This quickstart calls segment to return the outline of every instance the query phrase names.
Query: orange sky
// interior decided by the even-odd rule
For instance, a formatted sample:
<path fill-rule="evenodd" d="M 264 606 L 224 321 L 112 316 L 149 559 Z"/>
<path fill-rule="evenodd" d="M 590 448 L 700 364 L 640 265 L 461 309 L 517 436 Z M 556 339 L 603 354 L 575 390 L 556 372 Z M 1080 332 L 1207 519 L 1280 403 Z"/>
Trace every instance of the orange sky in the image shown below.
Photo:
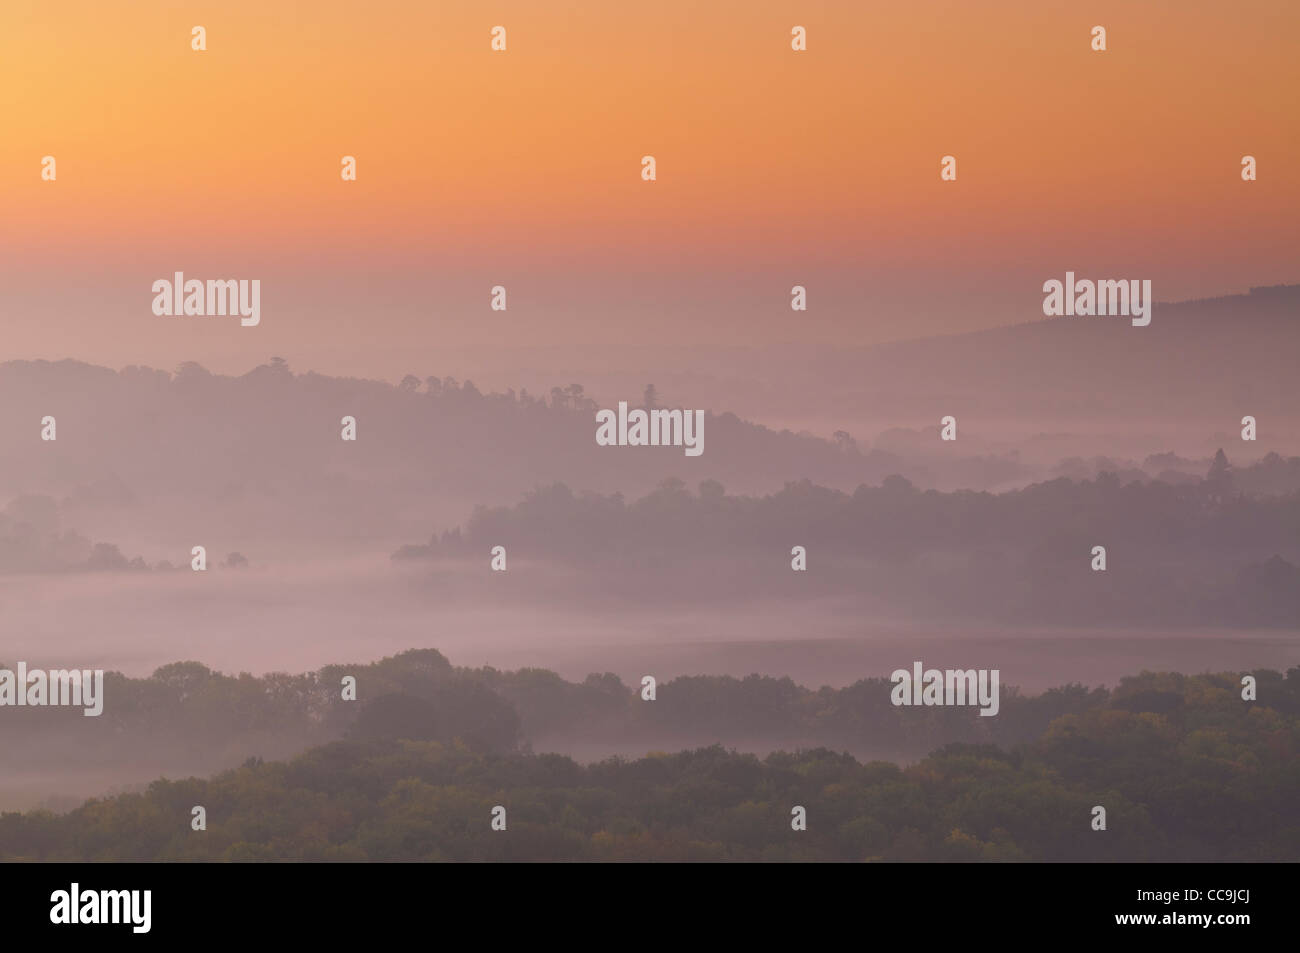
<path fill-rule="evenodd" d="M 485 327 L 487 286 L 510 287 L 513 343 L 619 341 L 621 313 L 702 337 L 702 344 L 801 336 L 854 343 L 1032 319 L 1042 280 L 1066 270 L 1153 278 L 1158 300 L 1227 293 L 1258 284 L 1300 280 L 1300 4 L 1289 2 L 814 2 L 545 2 L 209 2 L 7 0 L 0 9 L 0 300 L 7 341 L 0 358 L 74 356 L 113 363 L 248 353 L 250 360 L 315 339 L 350 355 L 367 345 L 349 337 L 363 308 L 369 341 L 485 345 L 503 331 Z M 195 277 L 261 277 L 264 319 L 254 340 L 249 330 L 174 328 L 149 314 L 150 282 L 180 269 Z M 811 310 L 795 324 L 787 305 L 790 284 L 808 284 Z M 939 156 L 957 156 L 958 182 L 939 181 Z M 1259 158 L 1259 182 L 1240 181 L 1241 155 Z M 358 182 L 339 180 L 341 155 L 358 157 Z M 639 180 L 641 155 L 657 156 L 658 182 Z M 508 52 L 489 50 L 490 27 L 507 26 Z M 1092 25 L 1107 26 L 1109 51 L 1089 50 Z M 792 25 L 808 27 L 808 52 L 790 51 Z M 40 158 L 57 157 L 58 182 L 40 181 Z M 190 50 L 190 27 L 207 27 L 207 52 Z"/>

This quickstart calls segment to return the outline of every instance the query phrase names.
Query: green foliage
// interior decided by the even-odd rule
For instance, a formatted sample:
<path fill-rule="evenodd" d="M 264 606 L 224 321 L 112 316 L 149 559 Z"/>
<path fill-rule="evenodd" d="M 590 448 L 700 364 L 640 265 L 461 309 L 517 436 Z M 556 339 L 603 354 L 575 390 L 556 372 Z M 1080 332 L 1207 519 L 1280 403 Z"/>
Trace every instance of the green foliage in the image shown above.
<path fill-rule="evenodd" d="M 715 746 L 583 765 L 563 756 L 509 750 L 504 716 L 496 738 L 443 738 L 439 720 L 477 710 L 505 712 L 499 691 L 515 690 L 537 707 L 553 692 L 599 708 L 620 696 L 606 676 L 575 686 L 532 670 L 511 676 L 485 669 L 481 682 L 442 664 L 436 653 L 412 659 L 425 678 L 436 679 L 459 704 L 438 702 L 391 659 L 377 665 L 393 682 L 356 721 L 351 739 L 320 746 L 284 763 L 254 759 L 209 780 L 157 781 L 144 792 L 91 801 L 62 817 L 42 812 L 0 814 L 0 860 L 607 861 L 1294 861 L 1300 858 L 1300 669 L 1258 676 L 1264 702 L 1241 702 L 1236 676 L 1146 673 L 1124 680 L 1113 693 L 1068 686 L 1037 697 L 1042 709 L 1026 709 L 1028 725 L 1052 714 L 1035 738 L 1014 744 L 953 742 L 911 766 L 859 760 L 825 746 L 758 757 Z M 738 711 L 765 713 L 774 727 L 812 698 L 825 710 L 840 711 L 858 693 L 810 692 L 768 679 Z M 217 675 L 184 663 L 161 670 L 152 687 L 203 700 Z M 685 680 L 680 686 L 699 717 L 731 719 L 707 703 L 709 686 L 742 692 L 748 680 Z M 508 831 L 490 829 L 491 809 L 499 803 L 508 810 Z M 206 806 L 208 830 L 190 831 L 190 807 Z M 808 830 L 792 831 L 790 810 L 795 804 L 807 808 Z M 1105 805 L 1108 830 L 1091 830 L 1091 808 Z"/>

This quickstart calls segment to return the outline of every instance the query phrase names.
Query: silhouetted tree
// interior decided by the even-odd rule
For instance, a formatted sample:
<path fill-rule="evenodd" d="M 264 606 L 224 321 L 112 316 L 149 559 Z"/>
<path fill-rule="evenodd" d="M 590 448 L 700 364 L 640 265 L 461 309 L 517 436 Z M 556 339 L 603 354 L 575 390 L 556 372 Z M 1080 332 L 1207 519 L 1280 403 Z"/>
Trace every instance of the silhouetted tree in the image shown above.
<path fill-rule="evenodd" d="M 1206 477 L 1206 489 L 1212 500 L 1221 501 L 1231 495 L 1233 487 L 1232 467 L 1221 447 L 1216 454 Z"/>

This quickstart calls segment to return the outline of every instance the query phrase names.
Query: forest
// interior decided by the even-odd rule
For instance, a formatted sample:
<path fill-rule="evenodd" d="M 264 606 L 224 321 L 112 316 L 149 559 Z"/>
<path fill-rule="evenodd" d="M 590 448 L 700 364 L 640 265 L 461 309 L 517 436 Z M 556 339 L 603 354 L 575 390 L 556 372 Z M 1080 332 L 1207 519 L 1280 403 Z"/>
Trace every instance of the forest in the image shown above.
<path fill-rule="evenodd" d="M 230 731 L 253 732 L 296 719 L 306 736 L 336 738 L 280 762 L 257 756 L 211 778 L 157 779 L 143 790 L 92 800 L 64 814 L 43 810 L 0 814 L 0 860 L 307 860 L 311 861 L 668 860 L 1000 861 L 1293 860 L 1300 852 L 1300 672 L 1255 672 L 1257 700 L 1243 701 L 1240 675 L 1141 673 L 1110 689 L 1071 685 L 1030 697 L 1007 691 L 998 718 L 979 718 L 976 709 L 894 708 L 884 678 L 813 692 L 784 679 L 695 677 L 667 681 L 651 703 L 610 675 L 570 684 L 545 671 L 456 670 L 438 653 L 423 649 L 363 667 L 336 666 L 306 676 L 226 677 L 190 663 L 110 686 L 118 700 L 101 719 L 107 735 L 143 742 L 142 729 L 197 745 L 231 743 Z M 559 731 L 581 732 L 595 726 L 636 739 L 668 726 L 713 738 L 765 731 L 770 740 L 805 738 L 760 757 L 719 744 L 583 763 L 562 755 L 534 752 L 530 738 Z M 854 758 L 844 747 L 875 738 L 930 749 L 929 755 L 905 762 Z M 366 701 L 335 701 L 343 671 L 352 672 Z M 206 811 L 206 830 L 190 829 L 195 805 Z M 796 806 L 806 810 L 806 830 L 791 828 Z M 506 810 L 505 831 L 490 826 L 497 806 Z M 1092 827 L 1097 806 L 1105 808 L 1106 830 Z"/>
<path fill-rule="evenodd" d="M 1243 492 L 1225 454 L 1220 451 L 1202 479 L 1193 482 L 1123 481 L 1113 472 L 1082 481 L 1062 477 L 1003 493 L 923 490 L 897 474 L 849 493 L 801 479 L 767 496 L 729 494 L 719 481 L 703 480 L 693 494 L 682 480 L 668 479 L 640 499 L 572 490 L 562 483 L 536 488 L 515 506 L 476 507 L 467 523 L 393 552 L 396 562 L 459 561 L 478 567 L 496 544 L 545 571 L 561 565 L 599 577 L 599 586 L 634 604 L 661 599 L 723 601 L 749 597 L 794 600 L 837 595 L 859 601 L 879 616 L 1079 626 L 1159 625 L 1297 628 L 1300 623 L 1300 492 L 1278 495 Z M 807 572 L 791 572 L 794 545 L 807 551 Z M 1095 546 L 1103 546 L 1109 561 L 1102 573 L 1091 564 Z"/>

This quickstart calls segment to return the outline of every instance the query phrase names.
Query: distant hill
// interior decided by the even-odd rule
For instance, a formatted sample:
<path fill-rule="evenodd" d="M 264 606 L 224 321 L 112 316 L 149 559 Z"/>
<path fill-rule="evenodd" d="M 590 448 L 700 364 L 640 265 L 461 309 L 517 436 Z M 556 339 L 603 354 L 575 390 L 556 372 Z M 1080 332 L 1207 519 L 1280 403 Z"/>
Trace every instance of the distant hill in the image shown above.
<path fill-rule="evenodd" d="M 1294 370 L 1300 351 L 1300 284 L 1251 289 L 1249 294 L 1178 303 L 1156 302 L 1149 327 L 1135 327 L 1123 317 L 1065 317 L 1041 319 L 991 330 L 848 350 L 819 357 L 811 369 L 842 405 L 866 407 L 903 427 L 938 420 L 941 414 L 965 415 L 973 427 L 991 419 L 1033 422 L 1037 430 L 1090 424 L 1122 430 L 1126 419 L 1230 431 L 1245 413 L 1268 419 L 1270 427 L 1300 438 L 1300 377 Z"/>
<path fill-rule="evenodd" d="M 196 523 L 195 510 L 238 537 L 409 541 L 412 523 L 447 523 L 478 503 L 508 502 L 535 487 L 562 482 L 576 489 L 643 494 L 668 478 L 720 481 L 735 493 L 766 493 L 798 479 L 847 490 L 897 474 L 927 489 L 1004 489 L 1051 477 L 1064 457 L 1138 460 L 1171 452 L 1199 459 L 1226 445 L 1240 467 L 1275 451 L 1286 457 L 1300 449 L 1300 377 L 1293 366 L 1300 351 L 1300 285 L 1252 289 L 1251 294 L 1155 306 L 1149 327 L 1132 327 L 1126 318 L 1048 318 L 993 330 L 843 351 L 792 348 L 787 355 L 766 355 L 762 394 L 779 394 L 763 407 L 739 408 L 755 418 L 817 419 L 822 436 L 763 426 L 729 411 L 721 393 L 707 404 L 680 395 L 672 405 L 707 409 L 703 456 L 689 457 L 674 447 L 599 447 L 595 441 L 595 410 L 625 401 L 639 406 L 640 386 L 632 393 L 591 395 L 579 384 L 558 385 L 545 395 L 482 392 L 470 382 L 429 375 L 395 383 L 294 372 L 278 357 L 239 376 L 214 375 L 194 362 L 169 371 L 131 366 L 117 371 L 72 360 L 0 363 L 0 502 L 29 493 L 59 499 L 72 526 L 135 550 L 137 533 L 156 538 Z M 938 422 L 948 414 L 958 418 L 958 441 L 941 443 Z M 1240 419 L 1257 417 L 1259 442 L 1240 442 Z M 357 420 L 357 441 L 340 440 L 341 417 Z M 57 419 L 57 441 L 41 441 L 41 420 Z M 685 389 L 703 395 L 717 381 Z"/>
<path fill-rule="evenodd" d="M 595 411 L 601 406 L 576 384 L 539 397 L 526 392 L 482 393 L 471 383 L 443 377 L 397 383 L 293 373 L 285 362 L 275 359 L 239 377 L 214 375 L 193 362 L 170 372 L 135 366 L 116 371 L 75 361 L 12 361 L 0 365 L 0 499 L 33 493 L 58 498 L 77 525 L 120 538 L 154 519 L 163 528 L 187 521 L 194 510 L 223 514 L 221 522 L 283 536 L 406 537 L 412 518 L 444 519 L 477 503 L 513 499 L 533 487 L 558 481 L 603 491 L 646 492 L 664 478 L 717 479 L 739 489 L 766 490 L 805 477 L 849 487 L 902 471 L 925 485 L 926 467 L 908 466 L 898 454 L 860 446 L 847 436 L 834 440 L 763 427 L 726 412 L 706 415 L 703 456 L 687 457 L 680 447 L 600 447 L 595 442 Z M 950 454 L 948 479 L 1005 481 L 1028 474 L 1017 462 Z M 98 524 L 84 512 L 107 510 L 133 514 L 122 526 Z M 57 440 L 41 440 L 42 419 L 50 415 L 57 422 Z M 341 440 L 342 417 L 356 418 L 357 440 Z"/>
<path fill-rule="evenodd" d="M 887 614 L 921 620 L 1077 626 L 1233 626 L 1300 630 L 1300 494 L 1250 497 L 1238 492 L 1227 463 L 1224 475 L 1194 483 L 1122 482 L 1112 473 L 1082 483 L 1063 478 L 1000 494 L 921 491 L 899 476 L 888 477 L 880 487 L 861 486 L 851 494 L 800 481 L 764 497 L 730 495 L 716 482 L 702 482 L 696 492 L 673 480 L 640 499 L 574 493 L 563 484 L 537 490 L 513 507 L 478 507 L 461 527 L 397 549 L 393 560 L 409 564 L 432 563 L 428 584 L 446 587 L 446 563 L 476 568 L 454 590 L 497 601 L 562 591 L 548 571 L 565 565 L 581 570 L 572 599 L 596 591 L 619 598 L 619 605 L 653 604 L 665 599 L 745 602 L 764 599 L 795 601 L 831 596 L 852 602 L 864 616 Z M 544 582 L 517 583 L 504 593 L 480 567 L 496 544 L 544 570 Z M 1091 565 L 1097 544 L 1105 546 L 1112 564 L 1103 573 Z M 792 545 L 804 547 L 807 572 L 791 571 Z"/>

